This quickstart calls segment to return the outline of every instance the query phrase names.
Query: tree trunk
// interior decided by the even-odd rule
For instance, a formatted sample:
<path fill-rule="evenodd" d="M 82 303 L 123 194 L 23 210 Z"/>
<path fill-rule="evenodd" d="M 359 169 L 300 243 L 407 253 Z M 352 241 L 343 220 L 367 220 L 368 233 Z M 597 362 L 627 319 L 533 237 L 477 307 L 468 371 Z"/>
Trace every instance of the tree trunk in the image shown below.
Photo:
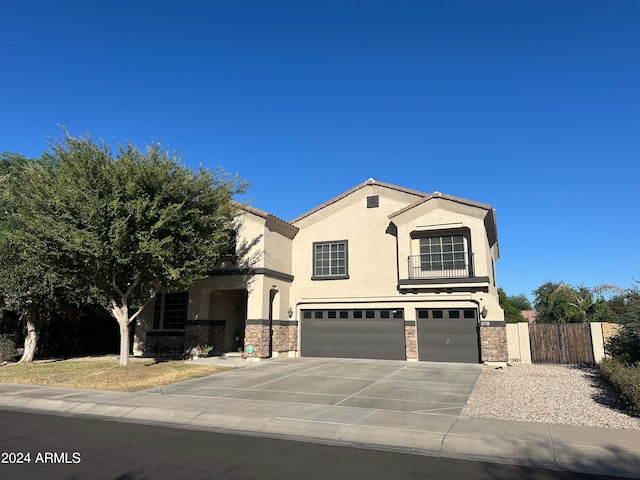
<path fill-rule="evenodd" d="M 26 324 L 27 332 L 24 343 L 24 351 L 19 363 L 28 363 L 33 361 L 35 354 L 41 326 L 39 312 L 37 307 L 31 307 L 26 317 Z"/>
<path fill-rule="evenodd" d="M 130 345 L 129 326 L 128 322 L 124 322 L 118 321 L 120 329 L 120 358 L 119 365 L 130 365 L 130 358 L 129 353 Z"/>
<path fill-rule="evenodd" d="M 120 333 L 120 357 L 119 364 L 125 366 L 130 364 L 129 347 L 130 347 L 129 328 L 129 322 L 128 307 L 125 302 L 123 306 L 119 306 L 112 302 L 112 309 L 111 307 L 112 314 L 118 322 Z"/>

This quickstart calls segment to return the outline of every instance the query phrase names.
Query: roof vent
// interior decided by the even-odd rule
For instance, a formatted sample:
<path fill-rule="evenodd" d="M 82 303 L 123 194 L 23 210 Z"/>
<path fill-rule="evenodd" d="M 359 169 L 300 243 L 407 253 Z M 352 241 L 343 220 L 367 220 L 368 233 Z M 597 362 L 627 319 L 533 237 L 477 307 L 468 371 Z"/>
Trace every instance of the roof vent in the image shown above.
<path fill-rule="evenodd" d="M 368 184 L 372 184 L 375 183 L 375 179 L 372 177 L 368 179 L 366 183 Z"/>
<path fill-rule="evenodd" d="M 434 191 L 432 195 L 435 196 L 441 196 L 441 192 L 437 191 Z"/>

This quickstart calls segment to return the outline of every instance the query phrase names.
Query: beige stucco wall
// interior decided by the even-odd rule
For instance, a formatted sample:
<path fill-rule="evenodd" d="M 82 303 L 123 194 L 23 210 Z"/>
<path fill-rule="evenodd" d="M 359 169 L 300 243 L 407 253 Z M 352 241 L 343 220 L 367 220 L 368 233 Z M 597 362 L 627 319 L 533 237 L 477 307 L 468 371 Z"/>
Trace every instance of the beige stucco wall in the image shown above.
<path fill-rule="evenodd" d="M 605 357 L 605 343 L 603 333 L 603 324 L 599 322 L 594 322 L 590 324 L 591 335 L 593 347 L 594 361 L 599 364 Z"/>
<path fill-rule="evenodd" d="M 388 215 L 414 201 L 416 196 L 374 185 L 367 185 L 335 203 L 296 223 L 300 230 L 294 240 L 292 256 L 295 280 L 292 294 L 298 301 L 310 298 L 350 299 L 356 297 L 375 297 L 397 295 L 396 241 L 394 236 L 386 232 L 389 222 Z M 313 273 L 313 242 L 348 240 L 348 269 L 349 279 L 337 280 L 311 280 Z M 379 208 L 367 208 L 366 196 L 379 195 Z"/>
<path fill-rule="evenodd" d="M 617 334 L 619 329 L 621 325 L 616 323 L 612 323 L 606 322 L 608 323 L 602 323 L 603 337 L 605 343 L 609 341 L 609 339 Z"/>
<path fill-rule="evenodd" d="M 232 276 L 211 276 L 197 282 L 189 291 L 189 303 L 187 317 L 188 320 L 215 320 L 222 319 L 226 311 L 222 305 L 215 302 L 216 296 L 211 294 L 214 292 L 245 290 L 245 278 L 239 275 Z M 252 282 L 247 289 L 251 298 L 251 293 L 255 291 L 255 282 Z"/>
<path fill-rule="evenodd" d="M 270 272 L 263 273 L 263 268 L 275 272 L 285 274 L 291 274 L 291 240 L 280 233 L 269 228 L 270 222 L 261 216 L 245 211 L 241 217 L 237 240 L 238 245 L 256 243 L 249 251 L 247 257 L 252 259 L 251 267 L 258 269 L 259 273 L 250 277 L 239 275 L 226 275 L 212 276 L 199 281 L 190 291 L 189 319 L 193 319 L 196 314 L 203 319 L 207 318 L 209 310 L 208 303 L 211 291 L 223 289 L 242 289 L 246 283 L 248 293 L 246 318 L 253 319 L 267 319 L 269 314 L 269 307 L 270 291 L 275 288 L 278 292 L 276 298 L 278 309 L 274 309 L 273 317 L 277 319 L 287 318 L 285 313 L 288 308 L 290 282 L 277 278 L 272 278 Z M 284 302 L 287 306 L 281 307 Z"/>
<path fill-rule="evenodd" d="M 248 256 L 253 260 L 252 266 L 261 272 L 248 280 L 241 275 L 215 275 L 199 281 L 190 290 L 188 320 L 219 320 L 210 316 L 234 316 L 234 306 L 215 306 L 215 291 L 247 290 L 245 318 L 255 320 L 268 319 L 270 295 L 274 291 L 273 320 L 289 320 L 288 309 L 293 311 L 293 319 L 300 319 L 300 309 L 345 308 L 403 308 L 406 321 L 416 320 L 416 308 L 488 308 L 487 320 L 504 320 L 503 312 L 499 306 L 490 260 L 498 258 L 497 248 L 488 245 L 484 222 L 487 210 L 442 199 L 429 200 L 393 218 L 395 232 L 389 216 L 421 199 L 419 195 L 372 183 L 355 190 L 294 223 L 297 232 L 274 217 L 251 209 L 242 212 L 238 240 L 238 245 L 255 243 Z M 475 276 L 488 276 L 491 280 L 479 287 L 488 288 L 489 292 L 474 292 L 459 288 L 451 290 L 444 288 L 439 292 L 423 290 L 416 294 L 398 292 L 398 277 L 408 279 L 407 256 L 418 253 L 412 245 L 411 231 L 444 224 L 462 226 L 469 229 L 474 254 Z M 332 280 L 313 280 L 313 242 L 348 240 L 348 279 Z M 152 328 L 152 306 L 139 318 L 140 332 Z M 367 209 L 367 196 L 379 195 L 379 207 Z M 144 335 L 137 336 L 138 353 L 144 345 Z"/>
<path fill-rule="evenodd" d="M 528 323 L 524 323 L 510 323 L 506 325 L 507 331 L 508 355 L 508 362 L 531 364 L 531 354 Z"/>
<path fill-rule="evenodd" d="M 489 277 L 489 282 L 483 285 L 488 289 L 488 293 L 479 293 L 473 294 L 473 299 L 488 310 L 487 319 L 500 321 L 504 319 L 504 312 L 499 306 L 496 283 L 492 261 L 497 260 L 498 256 L 497 246 L 489 246 L 484 220 L 488 210 L 474 206 L 462 204 L 442 198 L 433 198 L 392 218 L 398 229 L 398 254 L 401 278 L 408 278 L 407 261 L 408 256 L 419 254 L 419 241 L 411 238 L 413 232 L 437 232 L 442 230 L 463 229 L 468 231 L 473 254 L 469 261 L 473 262 L 475 277 Z M 456 285 L 443 283 L 443 287 Z"/>
<path fill-rule="evenodd" d="M 236 223 L 237 237 L 237 246 L 239 250 L 244 245 L 250 245 L 255 242 L 251 249 L 247 253 L 245 260 L 251 257 L 251 266 L 255 268 L 263 268 L 265 259 L 264 250 L 265 252 L 265 219 L 244 210 L 239 216 Z"/>
<path fill-rule="evenodd" d="M 293 242 L 293 272 L 295 279 L 291 294 L 297 308 L 326 308 L 331 304 L 338 304 L 342 308 L 361 308 L 365 303 L 371 308 L 405 308 L 405 319 L 415 319 L 415 309 L 418 303 L 430 302 L 430 308 L 461 306 L 488 310 L 487 320 L 502 321 L 505 317 L 499 305 L 491 267 L 492 250 L 488 243 L 484 223 L 486 209 L 464 205 L 442 199 L 433 199 L 390 219 L 390 215 L 414 203 L 420 197 L 373 184 L 359 189 L 336 202 L 295 223 L 300 229 Z M 412 250 L 411 232 L 421 229 L 439 228 L 466 227 L 470 232 L 475 264 L 475 276 L 490 276 L 490 281 L 482 286 L 490 291 L 473 293 L 457 292 L 421 292 L 416 295 L 398 293 L 398 278 L 408 278 L 407 257 L 418 252 Z M 313 242 L 348 240 L 348 279 L 312 280 L 313 268 Z M 379 208 L 367 208 L 366 197 L 379 194 Z M 397 222 L 397 237 L 389 232 L 390 221 Z"/>
<path fill-rule="evenodd" d="M 189 291 L 189 300 L 187 320 L 228 320 L 230 328 L 225 331 L 226 343 L 230 343 L 237 323 L 246 319 L 268 319 L 270 292 L 275 287 L 277 293 L 274 299 L 273 319 L 288 319 L 287 311 L 290 305 L 289 296 L 290 282 L 282 279 L 270 277 L 268 272 L 248 277 L 244 275 L 213 275 L 196 282 Z M 285 274 L 291 274 L 291 240 L 277 231 L 277 222 L 271 222 L 261 216 L 244 210 L 238 219 L 237 246 L 254 244 L 248 252 L 244 260 L 251 258 L 250 266 L 262 272 L 266 269 Z M 136 324 L 136 333 L 134 341 L 134 354 L 142 354 L 146 340 L 146 332 L 152 329 L 153 319 L 153 303 L 151 303 L 139 317 Z M 242 301 L 245 289 L 247 293 L 246 304 Z M 240 264 L 245 265 L 242 258 Z M 232 264 L 227 268 L 235 268 Z"/>
<path fill-rule="evenodd" d="M 271 222 L 267 222 L 264 235 L 264 268 L 287 274 L 291 274 L 292 270 L 292 240 L 277 230 L 273 230 L 269 228 Z"/>

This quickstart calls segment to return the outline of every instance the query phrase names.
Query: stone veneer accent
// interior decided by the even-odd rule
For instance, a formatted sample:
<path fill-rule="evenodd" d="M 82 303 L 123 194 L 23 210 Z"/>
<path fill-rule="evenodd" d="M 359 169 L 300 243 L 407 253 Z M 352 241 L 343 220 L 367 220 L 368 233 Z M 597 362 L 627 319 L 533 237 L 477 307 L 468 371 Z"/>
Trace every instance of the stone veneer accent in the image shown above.
<path fill-rule="evenodd" d="M 245 331 L 244 348 L 245 352 L 248 345 L 252 345 L 255 349 L 253 356 L 259 358 L 264 358 L 268 357 L 269 351 L 269 325 L 268 320 L 247 320 Z"/>
<path fill-rule="evenodd" d="M 200 345 L 208 345 L 213 347 L 213 353 L 218 354 L 222 353 L 224 349 L 225 329 L 225 320 L 194 320 L 185 322 L 185 328 L 184 337 L 185 341 L 184 346 L 186 352 L 189 352 L 191 349 Z"/>
<path fill-rule="evenodd" d="M 503 321 L 486 321 L 482 320 L 480 324 L 481 357 L 483 362 L 506 362 L 508 359 L 508 348 L 506 328 L 506 323 Z"/>
<path fill-rule="evenodd" d="M 289 324 L 288 334 L 289 348 L 289 352 L 298 352 L 298 321 L 290 321 Z"/>
<path fill-rule="evenodd" d="M 272 343 L 272 354 L 297 351 L 298 332 L 297 321 L 273 320 L 272 323 L 273 334 Z M 245 331 L 245 339 L 244 350 L 249 345 L 253 345 L 255 349 L 254 357 L 261 358 L 267 358 L 269 355 L 269 320 L 247 320 Z"/>
<path fill-rule="evenodd" d="M 273 352 L 282 353 L 284 352 L 297 351 L 297 321 L 289 321 L 281 320 L 279 321 L 274 321 L 273 330 Z"/>
<path fill-rule="evenodd" d="M 406 360 L 418 360 L 417 345 L 417 334 L 416 327 L 415 322 L 405 322 L 405 342 Z"/>
<path fill-rule="evenodd" d="M 289 350 L 288 333 L 288 326 L 277 324 L 273 324 L 273 339 L 272 352 L 284 352 Z"/>

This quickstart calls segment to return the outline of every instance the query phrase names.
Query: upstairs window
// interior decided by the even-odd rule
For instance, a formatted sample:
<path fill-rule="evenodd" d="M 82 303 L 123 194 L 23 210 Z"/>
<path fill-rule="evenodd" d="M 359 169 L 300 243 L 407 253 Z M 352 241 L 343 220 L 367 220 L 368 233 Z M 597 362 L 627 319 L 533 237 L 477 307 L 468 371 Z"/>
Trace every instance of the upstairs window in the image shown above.
<path fill-rule="evenodd" d="M 348 278 L 348 243 L 345 239 L 344 241 L 326 242 L 317 242 L 313 244 L 313 258 L 314 262 L 313 271 L 313 279 L 333 279 Z"/>
<path fill-rule="evenodd" d="M 422 271 L 445 271 L 455 273 L 459 275 L 467 272 L 467 259 L 465 239 L 463 235 L 445 235 L 447 236 L 424 237 L 420 238 L 419 242 L 420 254 L 420 267 Z"/>

